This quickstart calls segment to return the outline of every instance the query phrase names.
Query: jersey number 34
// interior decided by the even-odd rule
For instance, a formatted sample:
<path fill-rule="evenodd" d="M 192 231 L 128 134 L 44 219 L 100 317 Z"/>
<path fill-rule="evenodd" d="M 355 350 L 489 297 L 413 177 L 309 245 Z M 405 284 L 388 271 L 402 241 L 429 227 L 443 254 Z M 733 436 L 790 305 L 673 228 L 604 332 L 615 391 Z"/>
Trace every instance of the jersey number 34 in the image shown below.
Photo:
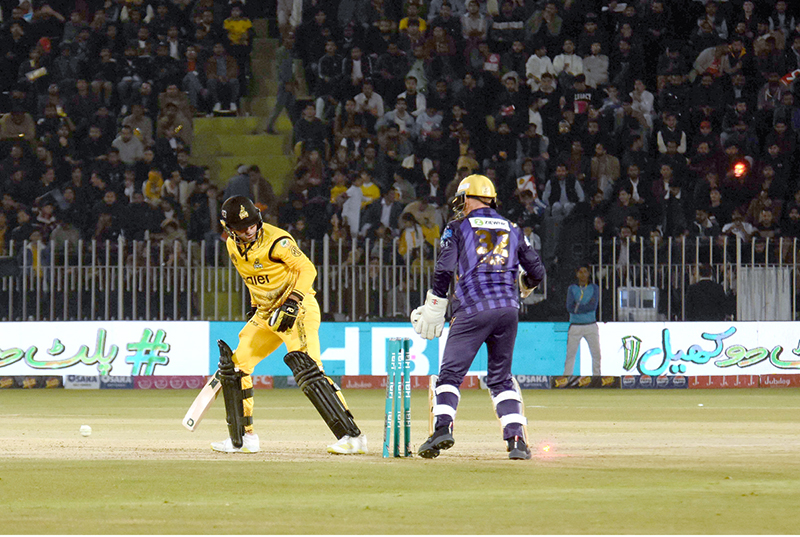
<path fill-rule="evenodd" d="M 496 265 L 506 265 L 509 254 L 508 250 L 509 236 L 508 232 L 499 230 L 490 230 L 482 229 L 475 232 L 478 239 L 478 244 L 476 248 L 476 253 L 478 256 L 481 264 Z"/>

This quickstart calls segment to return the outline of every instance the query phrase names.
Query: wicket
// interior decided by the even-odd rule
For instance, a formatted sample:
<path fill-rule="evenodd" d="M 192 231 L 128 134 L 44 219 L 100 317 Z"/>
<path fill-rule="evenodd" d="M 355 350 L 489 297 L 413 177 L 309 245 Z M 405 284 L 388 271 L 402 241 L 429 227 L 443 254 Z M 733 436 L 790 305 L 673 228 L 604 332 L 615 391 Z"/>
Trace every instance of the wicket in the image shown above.
<path fill-rule="evenodd" d="M 390 444 L 394 444 L 392 451 L 394 457 L 401 457 L 400 450 L 400 427 L 403 423 L 404 451 L 402 456 L 411 457 L 411 415 L 410 411 L 411 395 L 411 359 L 410 354 L 411 340 L 407 338 L 389 338 L 386 345 L 386 368 L 387 374 L 385 412 L 385 423 L 383 453 L 384 458 L 390 457 Z"/>

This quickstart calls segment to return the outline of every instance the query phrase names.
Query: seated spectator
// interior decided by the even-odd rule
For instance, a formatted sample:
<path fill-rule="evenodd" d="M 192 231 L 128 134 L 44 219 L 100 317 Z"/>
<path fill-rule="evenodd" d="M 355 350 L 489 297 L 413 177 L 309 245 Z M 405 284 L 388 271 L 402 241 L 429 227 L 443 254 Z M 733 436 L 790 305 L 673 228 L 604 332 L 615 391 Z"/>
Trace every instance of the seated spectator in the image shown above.
<path fill-rule="evenodd" d="M 160 113 L 163 113 L 169 103 L 175 104 L 180 114 L 187 118 L 192 118 L 194 114 L 194 110 L 187 94 L 181 91 L 177 84 L 171 84 L 166 87 L 166 90 L 158 95 L 158 105 Z"/>
<path fill-rule="evenodd" d="M 161 140 L 166 141 L 173 152 L 177 152 L 179 141 L 185 149 L 191 147 L 193 140 L 193 129 L 191 116 L 184 116 L 173 102 L 169 102 L 166 106 L 162 114 L 157 118 L 156 137 L 157 143 Z"/>
<path fill-rule="evenodd" d="M 214 112 L 222 111 L 222 100 L 229 101 L 228 111 L 236 113 L 240 94 L 239 72 L 236 59 L 226 53 L 224 46 L 220 41 L 213 46 L 213 55 L 206 61 L 205 70 L 207 85 Z"/>
<path fill-rule="evenodd" d="M 560 87 L 567 89 L 571 88 L 575 77 L 580 74 L 584 73 L 582 58 L 575 53 L 575 47 L 572 39 L 565 39 L 562 47 L 564 51 L 553 58 L 553 65 Z"/>
<path fill-rule="evenodd" d="M 426 241 L 423 228 L 411 213 L 403 213 L 399 218 L 400 235 L 398 245 L 398 253 L 409 263 L 420 262 L 420 250 L 422 250 L 424 255 L 427 250 L 424 246 Z"/>
<path fill-rule="evenodd" d="M 375 93 L 372 79 L 368 78 L 363 81 L 360 92 L 353 98 L 356 106 L 355 111 L 365 116 L 368 130 L 373 133 L 375 132 L 375 123 L 385 115 L 384 102 L 381 95 Z"/>
<path fill-rule="evenodd" d="M 527 40 L 537 39 L 538 41 L 546 44 L 549 50 L 555 50 L 555 46 L 561 42 L 562 37 L 561 33 L 564 26 L 564 19 L 559 15 L 558 11 L 557 2 L 549 1 L 544 4 L 543 8 L 537 9 L 525 22 L 525 35 Z"/>
<path fill-rule="evenodd" d="M 164 182 L 163 177 L 157 167 L 152 167 L 148 175 L 147 180 L 143 185 L 143 192 L 146 203 L 147 202 L 156 207 L 161 201 L 161 193 Z"/>
<path fill-rule="evenodd" d="M 591 54 L 583 57 L 584 71 L 586 78 L 586 83 L 589 87 L 594 88 L 607 84 L 609 80 L 608 76 L 609 64 L 609 59 L 607 55 L 602 54 L 602 48 L 600 42 L 595 42 L 591 44 Z"/>
<path fill-rule="evenodd" d="M 390 237 L 399 235 L 399 220 L 400 216 L 403 212 L 403 205 L 397 201 L 397 191 L 391 188 L 387 188 L 382 191 L 380 198 L 371 202 L 363 209 L 360 221 L 361 223 L 360 235 L 367 236 L 371 230 L 383 226 L 387 228 L 391 233 Z"/>
<path fill-rule="evenodd" d="M 20 105 L 15 105 L 9 113 L 4 114 L 0 119 L 0 140 L 13 140 L 18 141 L 21 139 L 33 142 L 36 136 L 36 128 L 34 118 Z"/>
<path fill-rule="evenodd" d="M 323 150 L 326 156 L 330 154 L 329 143 L 327 139 L 327 128 L 323 122 L 316 117 L 316 109 L 314 103 L 309 103 L 304 107 L 301 118 L 295 123 L 294 133 L 295 143 L 302 143 L 304 152 L 313 149 Z"/>
<path fill-rule="evenodd" d="M 667 141 L 675 141 L 677 144 L 677 151 L 681 154 L 685 153 L 687 149 L 687 137 L 685 132 L 678 128 L 678 123 L 676 115 L 672 113 L 667 113 L 664 125 L 656 134 L 656 139 L 658 150 L 662 154 L 667 152 Z"/>
<path fill-rule="evenodd" d="M 583 189 L 581 185 L 574 176 L 570 174 L 566 163 L 560 162 L 556 167 L 554 174 L 546 183 L 542 199 L 549 206 L 549 215 L 556 217 L 566 217 L 571 213 L 577 203 L 583 202 L 585 198 Z"/>
<path fill-rule="evenodd" d="M 416 119 L 412 114 L 407 111 L 407 105 L 406 98 L 399 96 L 396 100 L 394 109 L 390 110 L 376 123 L 375 127 L 378 131 L 391 125 L 396 126 L 399 132 L 411 134 L 414 130 Z"/>
<path fill-rule="evenodd" d="M 142 159 L 144 147 L 141 141 L 133 135 L 133 128 L 129 125 L 123 125 L 117 138 L 110 144 L 119 151 L 119 156 L 122 163 L 128 166 L 134 165 L 136 161 Z"/>
<path fill-rule="evenodd" d="M 721 234 L 721 229 L 719 224 L 714 216 L 710 214 L 709 208 L 706 206 L 700 206 L 695 209 L 695 217 L 689 229 L 689 236 L 694 237 L 714 238 Z"/>
<path fill-rule="evenodd" d="M 138 138 L 145 148 L 153 145 L 153 120 L 144 114 L 144 106 L 140 103 L 134 103 L 131 107 L 131 114 L 125 117 L 122 121 L 122 125 L 130 127 L 136 138 Z"/>
<path fill-rule="evenodd" d="M 590 176 L 592 183 L 592 189 L 603 191 L 605 200 L 611 199 L 612 193 L 620 176 L 620 166 L 619 159 L 608 153 L 604 142 L 598 142 L 595 146 L 595 155 L 591 160 L 591 169 Z"/>
<path fill-rule="evenodd" d="M 106 142 L 102 139 L 102 131 L 99 126 L 92 124 L 88 130 L 88 137 L 83 140 L 79 146 L 77 156 L 86 164 L 90 166 L 101 163 L 107 159 L 106 154 L 108 146 Z"/>

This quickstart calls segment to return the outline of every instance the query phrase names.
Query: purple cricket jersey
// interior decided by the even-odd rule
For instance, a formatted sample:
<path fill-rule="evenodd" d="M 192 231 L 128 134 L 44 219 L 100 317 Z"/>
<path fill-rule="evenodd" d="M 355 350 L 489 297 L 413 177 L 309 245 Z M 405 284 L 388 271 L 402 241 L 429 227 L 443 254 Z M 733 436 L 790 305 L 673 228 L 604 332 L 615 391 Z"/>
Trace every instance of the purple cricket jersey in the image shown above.
<path fill-rule="evenodd" d="M 435 268 L 432 290 L 434 295 L 446 298 L 453 273 L 457 270 L 457 282 L 453 302 L 453 314 L 462 310 L 467 313 L 510 307 L 519 308 L 519 292 L 517 286 L 517 275 L 520 265 L 537 284 L 545 278 L 544 265 L 538 255 L 529 244 L 518 226 L 501 216 L 492 208 L 481 208 L 471 211 L 467 217 L 449 222 L 441 236 L 441 250 Z"/>

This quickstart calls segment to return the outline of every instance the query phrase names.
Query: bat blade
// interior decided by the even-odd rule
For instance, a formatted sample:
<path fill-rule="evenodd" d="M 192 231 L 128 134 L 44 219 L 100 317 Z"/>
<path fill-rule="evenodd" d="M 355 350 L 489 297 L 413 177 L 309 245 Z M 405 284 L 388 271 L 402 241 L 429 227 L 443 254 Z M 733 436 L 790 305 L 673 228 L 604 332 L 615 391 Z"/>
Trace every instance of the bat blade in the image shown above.
<path fill-rule="evenodd" d="M 208 381 L 201 390 L 188 410 L 182 421 L 182 425 L 192 433 L 198 427 L 208 409 L 214 401 L 221 388 L 221 384 L 219 378 L 218 370 Z"/>

